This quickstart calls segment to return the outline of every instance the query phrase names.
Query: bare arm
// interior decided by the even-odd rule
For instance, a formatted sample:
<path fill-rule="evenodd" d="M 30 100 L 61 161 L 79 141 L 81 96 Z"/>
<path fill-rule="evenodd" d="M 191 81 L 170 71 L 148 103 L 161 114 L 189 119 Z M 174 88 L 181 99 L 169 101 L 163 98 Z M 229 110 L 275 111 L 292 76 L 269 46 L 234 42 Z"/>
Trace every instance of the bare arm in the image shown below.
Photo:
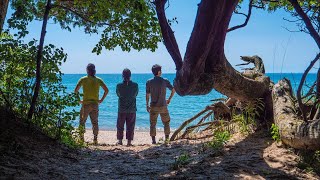
<path fill-rule="evenodd" d="M 78 84 L 77 84 L 75 89 L 74 92 L 74 93 L 78 93 L 81 86 Z"/>
<path fill-rule="evenodd" d="M 150 112 L 149 100 L 150 98 L 150 93 L 146 93 L 146 106 L 147 112 Z"/>
<path fill-rule="evenodd" d="M 104 93 L 102 97 L 99 101 L 99 104 L 103 102 L 103 101 L 107 95 L 109 91 L 109 90 L 105 84 L 103 84 L 101 85 L 104 91 Z"/>
<path fill-rule="evenodd" d="M 172 98 L 175 93 L 175 89 L 173 88 L 171 91 L 171 93 L 167 101 L 167 105 L 168 103 L 169 105 Z"/>
<path fill-rule="evenodd" d="M 81 89 L 81 85 L 78 83 L 76 86 L 75 91 L 74 89 L 74 93 L 78 94 L 79 92 L 80 87 Z M 81 99 L 79 103 L 82 104 L 83 102 Z"/>

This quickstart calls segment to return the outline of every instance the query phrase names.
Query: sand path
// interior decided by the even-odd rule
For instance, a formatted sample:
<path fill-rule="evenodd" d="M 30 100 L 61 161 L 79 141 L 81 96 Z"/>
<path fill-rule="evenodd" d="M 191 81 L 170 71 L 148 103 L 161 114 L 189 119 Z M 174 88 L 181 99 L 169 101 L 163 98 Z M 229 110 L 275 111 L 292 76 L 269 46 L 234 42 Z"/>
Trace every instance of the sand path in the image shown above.
<path fill-rule="evenodd" d="M 320 179 L 316 174 L 308 173 L 297 168 L 298 157 L 288 149 L 282 147 L 278 147 L 270 138 L 259 132 L 253 134 L 246 137 L 238 134 L 234 135 L 222 151 L 215 151 L 211 149 L 204 148 L 203 143 L 205 142 L 182 140 L 172 143 L 168 146 L 162 143 L 155 145 L 150 145 L 150 138 L 147 133 L 136 132 L 134 147 L 118 146 L 114 145 L 115 137 L 115 132 L 105 132 L 107 136 L 100 132 L 100 146 L 92 146 L 78 150 L 71 150 L 63 146 L 57 146 L 56 142 L 50 141 L 45 137 L 37 135 L 31 136 L 22 135 L 19 140 L 14 140 L 15 145 L 10 145 L 10 151 L 3 151 L 7 153 L 1 154 L 0 169 L 0 178 L 27 179 L 168 179 L 282 179 Z M 177 168 L 177 164 L 176 159 L 183 154 L 188 154 L 187 162 Z M 88 133 L 85 138 L 90 141 L 90 136 Z M 140 143 L 143 138 L 149 139 Z"/>

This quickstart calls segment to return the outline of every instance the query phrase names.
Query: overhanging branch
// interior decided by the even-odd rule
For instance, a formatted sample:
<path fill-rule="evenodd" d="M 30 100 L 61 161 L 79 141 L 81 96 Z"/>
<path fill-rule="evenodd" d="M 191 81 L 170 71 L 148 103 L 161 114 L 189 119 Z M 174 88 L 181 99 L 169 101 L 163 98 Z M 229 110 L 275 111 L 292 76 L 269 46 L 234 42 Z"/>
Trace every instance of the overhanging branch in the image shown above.
<path fill-rule="evenodd" d="M 303 10 L 299 4 L 297 0 L 289 0 L 290 4 L 291 3 L 295 10 L 297 12 L 304 22 L 310 34 L 317 44 L 320 49 L 320 37 L 318 33 L 313 26 L 311 21 L 307 15 Z"/>
<path fill-rule="evenodd" d="M 246 19 L 244 23 L 240 25 L 235 26 L 228 29 L 227 32 L 228 32 L 241 28 L 246 26 L 249 21 L 249 20 L 251 16 L 253 4 L 253 0 L 250 0 L 248 12 L 248 14 L 246 15 L 242 13 L 238 13 L 241 14 L 242 14 L 246 16 Z"/>
<path fill-rule="evenodd" d="M 165 8 L 164 7 L 167 0 L 155 0 L 156 10 L 160 26 L 164 42 L 164 43 L 176 66 L 176 69 L 177 71 L 181 69 L 183 64 L 182 59 L 177 42 L 176 41 L 174 34 L 169 24 L 168 24 L 165 12 Z"/>
<path fill-rule="evenodd" d="M 303 118 L 304 121 L 307 122 L 307 118 L 303 103 L 302 102 L 301 93 L 302 87 L 305 81 L 306 77 L 310 70 L 319 59 L 320 57 L 320 52 L 311 62 L 310 64 L 303 74 L 302 79 L 301 77 L 300 83 L 297 90 L 297 98 L 300 110 L 301 110 Z"/>

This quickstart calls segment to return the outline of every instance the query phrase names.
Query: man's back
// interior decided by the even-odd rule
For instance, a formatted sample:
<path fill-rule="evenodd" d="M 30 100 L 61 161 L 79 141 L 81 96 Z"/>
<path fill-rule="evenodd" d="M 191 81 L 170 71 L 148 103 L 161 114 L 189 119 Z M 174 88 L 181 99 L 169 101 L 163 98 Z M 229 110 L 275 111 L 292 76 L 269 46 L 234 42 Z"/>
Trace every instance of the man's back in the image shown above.
<path fill-rule="evenodd" d="M 81 78 L 78 83 L 81 86 L 83 86 L 83 95 L 84 93 L 83 102 L 84 104 L 97 103 L 99 102 L 99 88 L 103 83 L 102 79 L 99 78 L 94 76 L 85 76 Z"/>
<path fill-rule="evenodd" d="M 151 101 L 150 106 L 153 107 L 158 107 L 167 106 L 166 99 L 166 88 L 168 88 L 172 91 L 173 87 L 169 81 L 169 80 L 163 78 L 158 76 L 156 76 L 153 78 L 148 80 L 146 84 L 146 93 L 150 93 L 151 95 Z"/>
<path fill-rule="evenodd" d="M 116 91 L 119 98 L 118 106 L 118 110 L 119 112 L 130 113 L 136 112 L 136 97 L 138 93 L 138 84 L 134 82 L 130 81 L 128 83 L 126 82 L 119 83 L 117 86 Z"/>

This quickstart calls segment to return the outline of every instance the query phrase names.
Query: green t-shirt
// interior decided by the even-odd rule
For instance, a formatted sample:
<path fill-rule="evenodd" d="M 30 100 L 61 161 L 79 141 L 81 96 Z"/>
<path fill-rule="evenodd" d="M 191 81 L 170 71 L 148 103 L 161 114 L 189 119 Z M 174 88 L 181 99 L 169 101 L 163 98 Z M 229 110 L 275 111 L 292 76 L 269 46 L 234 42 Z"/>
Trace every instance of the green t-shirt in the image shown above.
<path fill-rule="evenodd" d="M 78 85 L 83 87 L 83 95 L 84 93 L 83 100 L 83 104 L 98 104 L 99 102 L 99 90 L 100 86 L 105 85 L 103 81 L 103 80 L 98 77 L 89 76 L 85 76 L 79 79 L 77 86 Z"/>

